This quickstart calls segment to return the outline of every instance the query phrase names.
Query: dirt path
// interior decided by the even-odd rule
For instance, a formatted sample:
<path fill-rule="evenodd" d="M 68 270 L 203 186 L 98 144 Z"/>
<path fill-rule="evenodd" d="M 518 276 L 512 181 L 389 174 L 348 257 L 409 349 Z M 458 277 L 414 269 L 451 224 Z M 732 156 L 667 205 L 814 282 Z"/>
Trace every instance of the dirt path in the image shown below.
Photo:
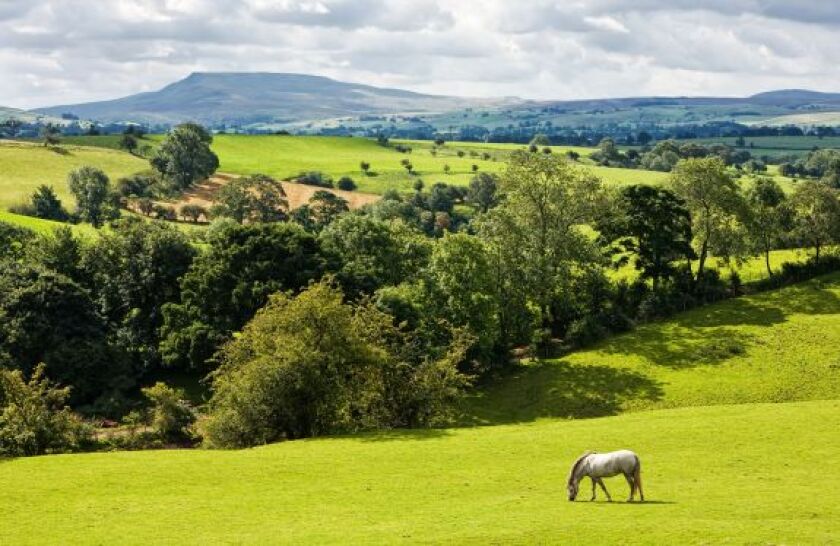
<path fill-rule="evenodd" d="M 290 210 L 295 209 L 308 202 L 317 190 L 325 190 L 335 194 L 347 200 L 350 209 L 356 209 L 379 200 L 379 195 L 318 187 L 283 181 L 282 185 L 288 201 Z M 190 190 L 186 191 L 178 201 L 172 202 L 166 204 L 174 207 L 180 212 L 181 207 L 188 204 L 195 204 L 209 209 L 213 204 L 213 196 L 223 185 L 238 177 L 238 175 L 223 173 L 217 173 L 209 179 L 193 186 Z"/>

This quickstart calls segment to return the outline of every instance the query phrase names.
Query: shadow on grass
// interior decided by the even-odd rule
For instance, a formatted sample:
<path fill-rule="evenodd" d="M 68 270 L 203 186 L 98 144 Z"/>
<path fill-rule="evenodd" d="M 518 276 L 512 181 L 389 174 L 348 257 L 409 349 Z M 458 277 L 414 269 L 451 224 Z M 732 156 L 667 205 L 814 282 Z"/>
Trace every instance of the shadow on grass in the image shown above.
<path fill-rule="evenodd" d="M 428 428 L 426 429 L 396 429 L 381 431 L 373 431 L 359 435 L 347 436 L 344 438 L 367 442 L 402 441 L 420 441 L 440 438 L 448 436 L 452 434 L 450 430 L 439 428 Z"/>
<path fill-rule="evenodd" d="M 644 327 L 630 333 L 607 340 L 594 349 L 613 355 L 639 356 L 656 365 L 677 369 L 717 364 L 745 353 L 753 337 L 740 327 L 747 326 L 769 327 L 783 323 L 793 314 L 824 315 L 840 313 L 840 297 L 834 292 L 825 288 L 825 284 L 817 280 L 751 298 L 739 298 L 693 310 L 678 316 L 670 321 Z"/>
<path fill-rule="evenodd" d="M 640 400 L 656 401 L 662 399 L 663 391 L 659 383 L 640 373 L 607 366 L 577 365 L 557 361 L 536 363 L 518 367 L 494 380 L 494 385 L 482 390 L 468 398 L 462 423 L 466 425 L 483 425 L 528 422 L 541 418 L 579 418 L 609 416 L 619 413 L 624 402 L 631 400 Z"/>
<path fill-rule="evenodd" d="M 614 500 L 611 502 L 604 499 L 597 499 L 594 501 L 584 500 L 574 501 L 583 504 L 609 505 L 622 506 L 634 506 L 657 505 L 674 505 L 679 503 L 674 501 L 660 500 L 631 501 L 621 500 Z"/>

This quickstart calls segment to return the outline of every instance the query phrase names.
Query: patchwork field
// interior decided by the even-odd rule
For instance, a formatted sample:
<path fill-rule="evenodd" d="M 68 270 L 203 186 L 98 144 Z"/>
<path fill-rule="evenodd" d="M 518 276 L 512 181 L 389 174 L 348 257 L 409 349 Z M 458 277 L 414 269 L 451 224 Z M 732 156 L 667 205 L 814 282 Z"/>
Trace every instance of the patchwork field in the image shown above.
<path fill-rule="evenodd" d="M 588 349 L 558 359 L 525 364 L 481 389 L 468 405 L 471 422 L 486 423 L 529 421 L 541 417 L 592 417 L 632 410 L 752 402 L 776 402 L 840 398 L 840 274 L 834 274 L 778 290 L 730 300 L 692 310 L 665 321 L 640 326 L 631 332 L 608 339 Z"/>
<path fill-rule="evenodd" d="M 85 454 L 0 461 L 0 544 L 145 544 L 164 541 L 171 544 L 308 543 L 320 544 L 467 543 L 662 544 L 729 543 L 822 544 L 834 542 L 840 531 L 840 473 L 833 471 L 840 463 L 840 401 L 747 405 L 655 411 L 599 419 L 570 421 L 544 420 L 528 424 L 462 429 L 399 432 L 291 442 L 242 451 L 161 451 Z M 630 446 L 640 454 L 646 503 L 625 504 L 628 487 L 622 477 L 605 480 L 616 502 L 566 501 L 565 481 L 571 461 L 586 449 L 608 450 Z M 582 483 L 582 496 L 588 498 L 588 482 Z"/>

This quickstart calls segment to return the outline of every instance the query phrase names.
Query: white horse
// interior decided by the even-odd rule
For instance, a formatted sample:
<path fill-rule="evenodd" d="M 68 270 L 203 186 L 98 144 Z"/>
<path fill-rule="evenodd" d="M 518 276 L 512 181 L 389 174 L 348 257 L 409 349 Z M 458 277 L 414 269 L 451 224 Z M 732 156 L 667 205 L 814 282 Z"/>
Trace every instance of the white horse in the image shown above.
<path fill-rule="evenodd" d="M 594 501 L 596 496 L 596 484 L 600 485 L 608 500 L 612 500 L 601 478 L 615 476 L 619 474 L 624 475 L 630 487 L 630 495 L 628 502 L 633 502 L 635 490 L 639 491 L 640 501 L 644 501 L 640 471 L 640 459 L 634 452 L 627 450 L 622 450 L 607 453 L 586 452 L 575 461 L 572 467 L 568 478 L 567 487 L 569 501 L 574 501 L 578 494 L 580 482 L 584 476 L 590 477 L 592 484 L 592 496 L 590 500 Z"/>

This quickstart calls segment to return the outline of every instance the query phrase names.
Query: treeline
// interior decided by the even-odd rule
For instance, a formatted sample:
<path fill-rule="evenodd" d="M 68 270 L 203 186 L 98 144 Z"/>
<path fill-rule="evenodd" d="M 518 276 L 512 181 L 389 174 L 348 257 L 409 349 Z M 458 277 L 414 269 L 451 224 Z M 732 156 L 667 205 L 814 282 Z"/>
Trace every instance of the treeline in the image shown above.
<path fill-rule="evenodd" d="M 411 195 L 387 194 L 381 201 L 358 210 L 317 217 L 283 213 L 217 219 L 196 242 L 171 225 L 132 217 L 111 222 L 96 240 L 77 240 L 67 228 L 46 237 L 0 223 L 0 362 L 6 371 L 4 389 L 25 394 L 0 394 L 0 451 L 20 454 L 78 448 L 84 444 L 63 407 L 65 399 L 76 412 L 138 421 L 139 387 L 176 370 L 209 375 L 212 395 L 206 406 L 197 413 L 183 400 L 183 394 L 163 385 L 145 398 L 151 400 L 158 439 L 198 435 L 210 446 L 244 446 L 285 439 L 379 427 L 428 426 L 446 422 L 461 393 L 480 376 L 510 364 L 513 352 L 544 355 L 586 344 L 636 323 L 736 294 L 742 289 L 735 274 L 727 284 L 708 263 L 712 257 L 733 261 L 764 254 L 769 271 L 779 283 L 824 271 L 838 265 L 824 252 L 840 241 L 840 203 L 837 191 L 818 181 L 800 181 L 790 197 L 772 179 L 758 179 L 744 191 L 731 177 L 720 157 L 681 159 L 666 187 L 633 186 L 614 192 L 603 187 L 597 177 L 552 154 L 515 152 L 499 178 L 480 173 L 465 192 L 452 192 L 444 184 Z M 27 420 L 21 418 L 21 406 L 42 408 L 45 415 L 56 416 L 56 430 L 43 438 L 72 437 L 66 444 L 45 441 L 21 450 Z M 795 245 L 814 249 L 811 265 L 770 272 L 769 251 Z M 610 269 L 630 264 L 640 273 L 634 282 L 614 282 Z M 44 382 L 44 378 L 70 389 L 68 393 Z"/>

